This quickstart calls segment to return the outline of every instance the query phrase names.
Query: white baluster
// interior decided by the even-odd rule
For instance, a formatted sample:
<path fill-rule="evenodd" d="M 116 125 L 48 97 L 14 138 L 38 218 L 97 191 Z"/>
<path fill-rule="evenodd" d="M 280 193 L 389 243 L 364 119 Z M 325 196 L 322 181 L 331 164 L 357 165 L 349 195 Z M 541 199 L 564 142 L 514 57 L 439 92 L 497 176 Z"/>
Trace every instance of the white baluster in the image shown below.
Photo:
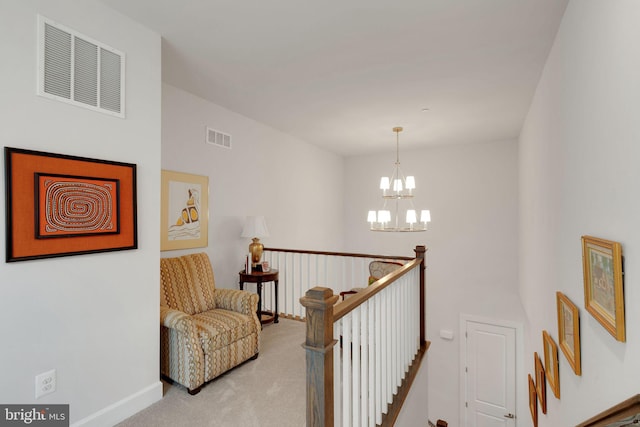
<path fill-rule="evenodd" d="M 351 349 L 352 379 L 352 401 L 351 405 L 352 409 L 352 425 L 357 427 L 360 423 L 360 407 L 359 403 L 360 397 L 360 339 L 361 335 L 360 326 L 360 316 L 361 306 L 355 309 L 351 312 L 352 324 L 352 344 L 350 345 Z"/>
<path fill-rule="evenodd" d="M 382 329 L 383 329 L 382 318 L 382 301 L 381 292 L 375 296 L 375 316 L 376 320 L 375 329 L 376 354 L 375 363 L 376 368 L 375 371 L 376 395 L 375 400 L 375 420 L 376 424 L 382 424 L 383 392 L 383 363 L 382 338 L 383 334 Z"/>
<path fill-rule="evenodd" d="M 342 420 L 341 416 L 342 412 L 342 386 L 341 365 L 342 361 L 341 356 L 341 345 L 334 345 L 333 350 L 334 356 L 333 365 L 334 380 L 333 378 L 334 400 L 334 426 L 340 426 Z M 340 338 L 342 327 L 342 319 L 340 319 L 334 323 L 334 337 Z"/>
<path fill-rule="evenodd" d="M 342 385 L 343 391 L 342 418 L 343 426 L 351 426 L 351 390 L 352 386 L 351 369 L 351 312 L 342 318 Z"/>
<path fill-rule="evenodd" d="M 361 391 L 360 404 L 360 417 L 362 426 L 367 426 L 368 411 L 367 406 L 369 402 L 368 396 L 369 392 L 368 383 L 368 376 L 369 372 L 368 365 L 369 360 L 368 359 L 368 333 L 369 329 L 368 318 L 369 311 L 368 308 L 370 301 L 365 301 L 361 307 L 360 314 L 361 336 L 360 342 L 361 344 L 361 383 L 360 387 Z"/>

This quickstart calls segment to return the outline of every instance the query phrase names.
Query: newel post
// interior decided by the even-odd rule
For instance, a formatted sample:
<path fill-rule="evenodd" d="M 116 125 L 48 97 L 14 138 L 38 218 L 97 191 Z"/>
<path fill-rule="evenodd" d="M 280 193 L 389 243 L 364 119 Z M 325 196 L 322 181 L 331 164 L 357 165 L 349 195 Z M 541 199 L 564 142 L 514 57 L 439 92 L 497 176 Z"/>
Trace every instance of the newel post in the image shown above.
<path fill-rule="evenodd" d="M 306 292 L 305 296 L 300 298 L 300 302 L 306 309 L 306 340 L 302 347 L 306 350 L 306 426 L 311 427 L 333 427 L 334 423 L 333 386 L 333 347 L 337 341 L 333 339 L 333 306 L 339 296 L 334 296 L 331 289 L 323 287 L 314 287 Z"/>
<path fill-rule="evenodd" d="M 426 302 L 425 298 L 426 294 L 425 279 L 425 261 L 426 247 L 423 245 L 418 245 L 414 250 L 417 258 L 421 259 L 420 274 L 420 344 L 422 345 L 426 343 L 426 323 L 425 306 Z"/>

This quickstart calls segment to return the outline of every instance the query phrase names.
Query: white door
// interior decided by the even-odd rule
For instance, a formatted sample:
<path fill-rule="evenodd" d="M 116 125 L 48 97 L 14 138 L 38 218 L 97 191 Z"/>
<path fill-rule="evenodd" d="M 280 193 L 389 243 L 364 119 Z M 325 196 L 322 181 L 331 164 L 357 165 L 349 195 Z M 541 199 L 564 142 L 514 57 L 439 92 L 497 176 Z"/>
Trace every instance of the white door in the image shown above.
<path fill-rule="evenodd" d="M 470 320 L 464 320 L 465 324 L 465 345 L 465 354 L 461 354 L 464 367 L 464 418 L 466 427 L 515 427 L 516 385 L 516 364 L 515 360 L 516 334 L 515 328 Z"/>

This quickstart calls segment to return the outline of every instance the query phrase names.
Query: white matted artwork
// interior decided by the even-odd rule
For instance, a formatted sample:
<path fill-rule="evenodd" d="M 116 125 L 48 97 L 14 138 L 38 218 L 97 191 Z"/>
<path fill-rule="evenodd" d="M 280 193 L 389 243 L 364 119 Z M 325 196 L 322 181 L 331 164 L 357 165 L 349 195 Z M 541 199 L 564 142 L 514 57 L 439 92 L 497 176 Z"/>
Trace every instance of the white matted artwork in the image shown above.
<path fill-rule="evenodd" d="M 208 177 L 173 171 L 162 170 L 161 225 L 161 251 L 204 247 L 208 246 Z"/>

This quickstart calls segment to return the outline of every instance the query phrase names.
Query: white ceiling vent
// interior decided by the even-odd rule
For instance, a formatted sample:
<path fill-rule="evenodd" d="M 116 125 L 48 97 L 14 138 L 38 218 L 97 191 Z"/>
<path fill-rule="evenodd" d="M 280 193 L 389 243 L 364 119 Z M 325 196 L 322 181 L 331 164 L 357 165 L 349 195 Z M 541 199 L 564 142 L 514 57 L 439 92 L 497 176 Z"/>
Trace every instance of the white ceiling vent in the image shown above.
<path fill-rule="evenodd" d="M 110 47 L 89 38 L 44 17 L 38 15 L 39 41 L 39 70 L 38 95 L 58 100 L 124 118 L 124 75 L 125 59 L 124 54 Z"/>
<path fill-rule="evenodd" d="M 207 131 L 206 136 L 206 143 L 229 149 L 231 149 L 231 135 L 207 127 L 206 130 Z"/>

